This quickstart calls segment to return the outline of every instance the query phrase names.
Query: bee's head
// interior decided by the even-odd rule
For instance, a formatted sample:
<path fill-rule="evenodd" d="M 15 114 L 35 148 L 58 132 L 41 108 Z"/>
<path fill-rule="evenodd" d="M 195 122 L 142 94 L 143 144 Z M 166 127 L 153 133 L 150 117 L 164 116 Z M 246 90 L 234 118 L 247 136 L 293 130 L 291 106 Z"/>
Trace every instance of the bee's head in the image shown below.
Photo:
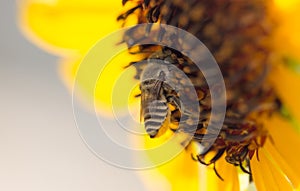
<path fill-rule="evenodd" d="M 153 79 L 156 80 L 164 81 L 163 77 L 169 73 L 168 64 L 169 63 L 165 63 L 163 60 L 155 59 L 149 59 L 147 65 L 144 69 L 142 73 L 141 78 L 142 81 L 149 80 Z"/>

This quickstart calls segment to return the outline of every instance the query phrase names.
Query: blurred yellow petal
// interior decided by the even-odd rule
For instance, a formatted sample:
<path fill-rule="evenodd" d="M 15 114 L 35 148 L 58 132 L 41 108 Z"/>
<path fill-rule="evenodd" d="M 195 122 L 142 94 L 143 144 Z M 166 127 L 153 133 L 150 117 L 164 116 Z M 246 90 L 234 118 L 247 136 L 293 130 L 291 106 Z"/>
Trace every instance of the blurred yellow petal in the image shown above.
<path fill-rule="evenodd" d="M 287 11 L 296 7 L 299 2 L 299 0 L 274 0 L 275 4 L 282 10 Z"/>
<path fill-rule="evenodd" d="M 77 88 L 80 88 L 82 99 L 81 101 L 94 99 L 95 105 L 91 108 L 96 108 L 100 113 L 107 115 L 113 109 L 117 110 L 120 109 L 128 109 L 133 104 L 140 100 L 134 97 L 139 94 L 139 87 L 137 81 L 133 78 L 136 72 L 133 67 L 125 69 L 124 68 L 130 62 L 132 58 L 126 50 L 112 58 L 108 63 L 101 64 L 101 60 L 106 51 L 113 51 L 108 47 L 104 52 L 100 52 L 96 56 L 82 58 L 82 56 L 73 54 L 73 57 L 62 59 L 59 67 L 60 74 L 65 83 L 72 92 L 74 83 L 76 79 Z M 105 65 L 103 71 L 100 70 L 101 65 Z M 80 72 L 78 72 L 79 66 L 80 68 Z"/>
<path fill-rule="evenodd" d="M 170 184 L 171 186 L 171 190 L 173 191 L 191 190 L 199 190 L 199 186 L 203 183 L 200 178 L 198 172 L 199 174 L 198 168 L 199 170 L 199 164 L 191 159 L 191 155 L 183 151 L 181 154 L 174 159 L 167 163 L 163 165 L 158 167 L 157 170 L 162 174 L 163 174 Z M 152 179 L 148 179 L 149 182 Z"/>
<path fill-rule="evenodd" d="M 145 182 L 155 179 L 156 174 L 162 174 L 170 185 L 169 185 L 172 191 L 191 190 L 199 190 L 199 186 L 201 183 L 198 171 L 199 171 L 199 163 L 192 160 L 191 155 L 191 151 L 195 150 L 195 145 L 190 145 L 189 149 L 185 149 L 179 144 L 186 138 L 182 136 L 175 137 L 175 139 L 171 136 L 174 134 L 171 130 L 167 130 L 163 135 L 157 138 L 152 139 L 145 135 L 141 140 L 137 140 L 136 144 L 140 145 L 144 145 L 146 153 L 155 166 L 156 165 L 155 169 L 149 170 L 144 178 Z M 146 150 L 158 147 L 164 147 L 164 153 L 159 154 L 158 156 L 156 152 L 150 152 Z M 177 155 L 168 158 L 164 157 L 169 153 L 179 153 Z M 166 162 L 162 165 L 156 166 L 161 161 Z M 155 184 L 149 189 L 151 190 L 155 190 Z M 182 150 L 182 152 L 178 151 Z M 172 141 L 169 140 L 172 139 Z M 168 145 L 165 144 L 168 143 Z"/>
<path fill-rule="evenodd" d="M 194 191 L 192 190 L 208 191 L 206 190 L 215 191 L 239 191 L 239 183 L 237 169 L 236 167 L 227 163 L 223 157 L 216 164 L 216 168 L 218 172 L 224 179 L 224 182 L 218 177 L 213 169 L 213 165 L 207 166 L 203 165 L 198 162 L 194 161 L 191 157 L 191 153 L 196 154 L 197 146 L 193 143 L 188 149 L 183 150 L 180 154 L 173 159 L 162 165 L 156 167 L 156 169 L 149 170 L 141 173 L 145 184 L 149 184 L 150 191 L 155 189 L 155 185 L 148 183 L 150 181 L 155 180 L 157 175 L 163 175 L 165 179 L 162 180 L 169 183 L 170 190 L 175 191 L 189 190 Z M 171 132 L 167 132 L 167 133 L 160 137 L 159 138 L 151 139 L 148 136 L 144 138 L 145 143 L 145 148 L 152 148 L 161 144 L 167 140 L 166 136 L 170 136 Z M 161 156 L 162 158 L 168 152 L 175 147 L 179 145 L 173 145 L 173 148 L 165 149 L 166 153 Z M 156 155 L 157 156 L 149 156 L 150 159 L 157 160 L 157 157 L 161 157 Z"/>
<path fill-rule="evenodd" d="M 212 168 L 212 166 L 206 167 L 205 168 L 207 168 L 206 177 L 200 179 L 200 184 L 206 183 L 206 189 L 202 184 L 201 189 L 202 187 L 201 191 L 211 190 L 220 191 L 239 191 L 240 189 L 238 176 L 238 172 L 236 167 L 230 164 L 225 161 L 224 157 L 222 157 L 222 158 L 218 160 L 216 164 L 216 168 L 221 177 L 225 180 L 223 182 L 216 174 Z M 206 182 L 203 182 L 203 179 L 206 179 Z M 202 172 L 201 175 L 203 175 Z"/>
<path fill-rule="evenodd" d="M 275 36 L 273 38 L 274 43 L 273 45 L 277 50 L 279 52 L 283 54 L 283 55 L 290 56 L 295 58 L 300 59 L 299 48 L 300 50 L 300 38 L 299 34 L 300 28 L 299 16 L 300 10 L 300 1 L 298 0 L 275 0 L 275 4 L 277 5 L 276 10 L 274 10 L 274 16 L 278 22 L 279 26 L 275 32 Z"/>
<path fill-rule="evenodd" d="M 190 146 L 189 149 L 184 149 L 180 144 L 183 137 L 178 137 L 170 141 L 173 133 L 169 130 L 164 134 L 157 138 L 152 139 L 147 136 L 143 136 L 138 139 L 134 140 L 136 145 L 144 147 L 148 160 L 150 160 L 153 165 L 153 168 L 146 170 L 140 171 L 141 177 L 148 190 L 163 190 L 161 191 L 170 190 L 174 191 L 189 190 L 198 190 L 201 183 L 199 175 L 199 163 L 192 160 L 191 155 L 191 151 L 195 149 L 194 146 Z M 162 153 L 153 152 L 149 149 L 154 149 L 156 148 Z M 163 151 L 159 150 L 163 147 Z"/>
<path fill-rule="evenodd" d="M 19 2 L 19 19 L 20 25 L 23 31 L 28 38 L 43 49 L 51 53 L 59 55 L 67 54 L 73 51 L 79 51 L 88 49 L 99 39 L 113 31 L 120 28 L 120 24 L 117 23 L 116 19 L 122 7 L 121 1 L 117 0 L 113 0 L 109 1 L 105 0 L 75 0 L 23 0 Z"/>
<path fill-rule="evenodd" d="M 282 65 L 276 65 L 275 67 L 274 65 L 272 72 L 270 76 L 271 79 L 275 89 L 282 100 L 282 101 L 287 107 L 295 118 L 300 121 L 300 98 L 299 100 L 300 94 L 300 75 L 297 74 Z"/>

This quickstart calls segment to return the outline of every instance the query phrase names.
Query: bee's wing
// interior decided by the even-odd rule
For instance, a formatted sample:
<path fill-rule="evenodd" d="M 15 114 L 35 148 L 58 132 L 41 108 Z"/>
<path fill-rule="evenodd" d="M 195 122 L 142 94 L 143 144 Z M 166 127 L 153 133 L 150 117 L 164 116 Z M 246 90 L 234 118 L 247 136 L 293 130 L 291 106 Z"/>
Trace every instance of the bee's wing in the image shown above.
<path fill-rule="evenodd" d="M 162 85 L 162 82 L 160 81 L 156 81 L 153 85 L 146 89 L 146 88 L 141 87 L 141 100 L 140 117 L 140 121 L 142 122 L 144 118 L 144 114 L 148 111 L 145 110 L 148 110 L 148 105 L 152 103 L 152 102 L 156 100 L 160 100 L 160 93 Z"/>
<path fill-rule="evenodd" d="M 144 120 L 145 109 L 148 107 L 146 107 L 148 100 L 149 102 L 149 96 L 150 96 L 148 91 L 146 91 L 142 89 L 141 92 L 141 99 L 140 114 L 140 122 L 143 122 Z"/>

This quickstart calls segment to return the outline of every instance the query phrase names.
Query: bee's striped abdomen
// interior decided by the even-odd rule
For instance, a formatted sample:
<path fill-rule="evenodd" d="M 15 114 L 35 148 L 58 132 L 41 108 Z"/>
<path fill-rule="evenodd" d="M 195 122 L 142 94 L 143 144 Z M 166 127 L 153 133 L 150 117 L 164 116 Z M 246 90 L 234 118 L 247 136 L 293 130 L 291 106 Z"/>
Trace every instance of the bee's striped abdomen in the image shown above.
<path fill-rule="evenodd" d="M 168 111 L 168 107 L 165 100 L 151 100 L 153 101 L 147 100 L 149 101 L 145 101 L 144 106 L 144 112 L 143 114 L 145 127 L 146 131 L 150 136 L 150 137 L 154 137 L 156 135 L 163 124 L 167 117 Z"/>

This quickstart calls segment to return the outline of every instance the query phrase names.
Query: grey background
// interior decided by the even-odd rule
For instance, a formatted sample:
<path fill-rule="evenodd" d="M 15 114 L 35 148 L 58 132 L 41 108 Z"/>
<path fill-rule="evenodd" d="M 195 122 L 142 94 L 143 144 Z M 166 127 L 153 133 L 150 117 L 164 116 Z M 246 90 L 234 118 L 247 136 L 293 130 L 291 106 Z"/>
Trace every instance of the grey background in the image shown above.
<path fill-rule="evenodd" d="M 0 190 L 11 191 L 19 190 L 28 191 L 65 191 L 69 190 L 76 191 L 87 190 L 91 191 L 110 190 L 145 190 L 136 172 L 122 169 L 108 165 L 98 158 L 89 150 L 80 137 L 73 118 L 71 96 L 59 78 L 57 71 L 57 58 L 48 54 L 37 48 L 25 39 L 20 32 L 16 24 L 16 2 L 11 0 L 0 0 L 0 7 L 0 129 Z"/>

